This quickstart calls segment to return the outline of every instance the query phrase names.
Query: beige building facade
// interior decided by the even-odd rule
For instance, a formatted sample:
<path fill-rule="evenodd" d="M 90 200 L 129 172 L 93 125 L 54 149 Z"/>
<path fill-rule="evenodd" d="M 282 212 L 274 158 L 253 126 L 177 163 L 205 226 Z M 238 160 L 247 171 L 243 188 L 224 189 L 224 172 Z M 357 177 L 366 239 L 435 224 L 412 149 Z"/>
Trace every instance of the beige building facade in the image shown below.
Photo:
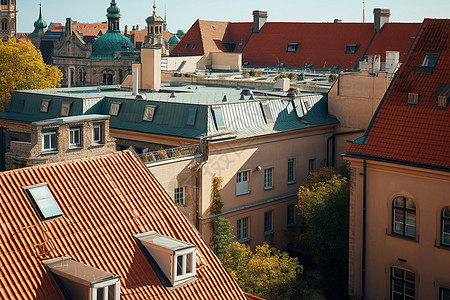
<path fill-rule="evenodd" d="M 0 22 L 1 26 L 0 37 L 2 41 L 6 41 L 12 38 L 15 38 L 16 36 L 17 21 L 16 16 L 17 11 L 16 4 L 16 0 L 1 0 L 0 7 Z"/>

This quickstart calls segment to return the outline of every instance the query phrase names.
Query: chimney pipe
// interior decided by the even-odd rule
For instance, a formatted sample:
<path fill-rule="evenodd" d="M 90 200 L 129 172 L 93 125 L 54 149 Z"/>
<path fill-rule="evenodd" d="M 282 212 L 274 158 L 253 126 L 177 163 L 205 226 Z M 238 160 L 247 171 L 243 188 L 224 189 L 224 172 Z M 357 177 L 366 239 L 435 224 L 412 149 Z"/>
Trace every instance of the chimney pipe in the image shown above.
<path fill-rule="evenodd" d="M 375 8 L 373 12 L 374 14 L 374 28 L 375 32 L 380 32 L 382 29 L 384 25 L 384 24 L 389 23 L 390 11 L 390 9 L 387 9 Z"/>
<path fill-rule="evenodd" d="M 134 67 L 132 71 L 133 82 L 132 83 L 132 95 L 135 96 L 138 94 L 139 90 L 139 71 L 138 67 Z"/>
<path fill-rule="evenodd" d="M 253 22 L 252 33 L 259 33 L 262 28 L 266 22 L 268 17 L 267 11 L 263 11 L 255 10 L 253 12 Z"/>

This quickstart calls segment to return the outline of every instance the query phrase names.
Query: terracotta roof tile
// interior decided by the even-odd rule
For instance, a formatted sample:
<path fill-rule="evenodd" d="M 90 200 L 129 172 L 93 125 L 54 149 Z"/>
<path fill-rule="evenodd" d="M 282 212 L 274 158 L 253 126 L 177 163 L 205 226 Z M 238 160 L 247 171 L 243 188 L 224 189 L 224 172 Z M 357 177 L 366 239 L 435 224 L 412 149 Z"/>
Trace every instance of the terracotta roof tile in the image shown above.
<path fill-rule="evenodd" d="M 77 27 L 76 29 L 85 36 L 98 36 L 105 33 L 108 29 L 108 24 L 104 23 L 77 23 Z"/>
<path fill-rule="evenodd" d="M 384 97 L 365 136 L 363 144 L 353 143 L 347 154 L 363 155 L 413 163 L 423 165 L 427 165 L 450 168 L 450 108 L 437 109 L 437 93 L 444 84 L 450 84 L 450 19 L 441 20 L 433 19 L 425 19 L 417 38 L 412 49 Z M 436 51 L 440 53 L 436 66 L 431 74 L 416 72 L 417 67 L 421 65 L 425 51 Z M 413 106 L 408 105 L 408 93 L 417 93 L 421 96 L 417 105 Z"/>
<path fill-rule="evenodd" d="M 135 155 L 128 151 L 124 151 L 105 156 L 62 163 L 33 167 L 0 173 L 0 294 L 2 298 L 21 297 L 21 299 L 64 299 L 54 279 L 43 267 L 40 260 L 67 255 L 80 262 L 121 276 L 121 289 L 122 299 L 246 299 L 243 293 L 202 239 L 200 235 L 174 204 L 162 187 Z M 197 268 L 197 280 L 170 291 L 165 289 L 133 239 L 133 234 L 151 230 L 197 245 L 197 252 L 205 258 L 205 264 Z M 46 182 L 63 212 L 63 217 L 44 222 L 40 221 L 22 187 Z"/>

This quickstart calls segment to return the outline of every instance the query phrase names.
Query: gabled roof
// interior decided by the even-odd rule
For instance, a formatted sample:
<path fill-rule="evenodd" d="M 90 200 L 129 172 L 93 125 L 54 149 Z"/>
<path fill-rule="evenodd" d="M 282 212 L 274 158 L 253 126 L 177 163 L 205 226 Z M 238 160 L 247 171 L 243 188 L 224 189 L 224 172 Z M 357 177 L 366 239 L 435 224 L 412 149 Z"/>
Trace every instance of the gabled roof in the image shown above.
<path fill-rule="evenodd" d="M 46 259 L 68 256 L 81 263 L 120 276 L 121 299 L 246 299 L 243 293 L 206 244 L 198 232 L 175 205 L 163 188 L 135 155 L 127 150 L 104 156 L 55 164 L 39 166 L 0 173 L 0 260 L 0 299 L 65 299 L 53 277 L 43 266 L 42 261 Z M 196 280 L 174 289 L 165 289 L 155 272 L 134 240 L 132 235 L 152 231 L 196 245 L 200 257 Z M 64 216 L 42 223 L 22 187 L 46 182 Z"/>
<path fill-rule="evenodd" d="M 437 97 L 443 86 L 450 83 L 450 19 L 425 19 L 417 38 L 409 54 L 384 97 L 364 137 L 352 144 L 346 155 L 376 159 L 386 159 L 394 162 L 411 164 L 419 166 L 450 169 L 450 107 L 443 108 L 437 108 Z M 422 61 L 427 50 L 440 53 L 437 63 L 432 73 L 421 70 Z M 417 105 L 408 105 L 408 93 L 417 93 L 420 97 Z M 450 86 L 447 86 L 447 97 L 450 90 Z"/>
<path fill-rule="evenodd" d="M 107 32 L 108 28 L 108 24 L 106 23 L 77 23 L 76 29 L 84 36 L 98 36 L 103 34 Z"/>

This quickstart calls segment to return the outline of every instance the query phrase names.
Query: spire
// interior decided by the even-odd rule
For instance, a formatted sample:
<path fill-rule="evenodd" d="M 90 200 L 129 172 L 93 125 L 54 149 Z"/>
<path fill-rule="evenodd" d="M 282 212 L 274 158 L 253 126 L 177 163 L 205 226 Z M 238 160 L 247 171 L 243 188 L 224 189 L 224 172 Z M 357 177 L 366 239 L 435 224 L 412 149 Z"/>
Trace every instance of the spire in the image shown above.
<path fill-rule="evenodd" d="M 154 0 L 153 11 L 153 15 L 157 14 L 156 13 L 156 4 L 155 0 Z"/>
<path fill-rule="evenodd" d="M 42 6 L 40 2 L 39 7 L 39 16 L 38 20 L 35 21 L 34 24 L 35 29 L 34 30 L 30 35 L 41 35 L 45 33 L 46 32 L 47 24 L 43 19 L 42 16 Z"/>
<path fill-rule="evenodd" d="M 362 22 L 365 23 L 365 0 L 363 0 L 363 11 Z"/>
<path fill-rule="evenodd" d="M 110 6 L 107 10 L 108 26 L 108 31 L 119 31 L 119 20 L 121 15 L 120 14 L 120 10 L 117 6 L 115 0 L 111 0 L 111 2 Z"/>

